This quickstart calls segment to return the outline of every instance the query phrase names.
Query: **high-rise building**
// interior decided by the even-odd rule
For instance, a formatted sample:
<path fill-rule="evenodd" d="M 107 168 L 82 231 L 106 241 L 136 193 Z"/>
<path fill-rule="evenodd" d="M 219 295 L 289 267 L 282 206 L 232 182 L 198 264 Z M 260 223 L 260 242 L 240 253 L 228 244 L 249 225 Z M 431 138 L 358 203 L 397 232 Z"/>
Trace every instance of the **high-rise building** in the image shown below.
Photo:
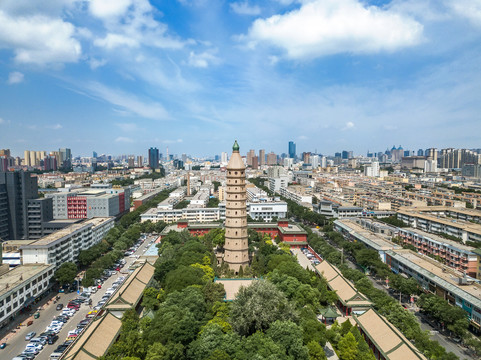
<path fill-rule="evenodd" d="M 134 168 L 135 166 L 135 155 L 129 155 L 127 161 L 128 159 L 128 167 L 130 168 Z"/>
<path fill-rule="evenodd" d="M 418 149 L 417 154 L 417 156 L 424 156 L 424 150 L 422 149 Z"/>
<path fill-rule="evenodd" d="M 319 155 L 311 155 L 310 158 L 310 162 L 313 169 L 314 169 L 318 168 L 320 163 L 320 159 Z"/>
<path fill-rule="evenodd" d="M 226 187 L 226 211 L 225 230 L 224 261 L 228 264 L 229 268 L 238 273 L 241 267 L 246 267 L 249 263 L 247 226 L 247 215 L 246 202 L 247 198 L 246 191 L 246 183 L 245 166 L 241 156 L 240 156 L 238 144 L 236 140 L 233 147 L 233 153 L 227 166 Z"/>
<path fill-rule="evenodd" d="M 259 158 L 256 156 L 255 155 L 252 159 L 252 169 L 258 169 L 259 167 Z"/>
<path fill-rule="evenodd" d="M 57 160 L 55 156 L 46 156 L 43 161 L 44 170 L 47 171 L 56 171 L 57 169 Z"/>
<path fill-rule="evenodd" d="M 93 153 L 92 157 L 96 159 L 98 156 L 97 152 L 93 151 Z"/>
<path fill-rule="evenodd" d="M 148 150 L 149 166 L 150 168 L 154 169 L 158 169 L 159 167 L 159 150 L 156 148 L 151 148 Z"/>
<path fill-rule="evenodd" d="M 255 150 L 251 149 L 247 154 L 247 164 L 248 166 L 252 166 L 252 160 L 255 156 Z"/>
<path fill-rule="evenodd" d="M 302 155 L 302 159 L 305 165 L 306 164 L 310 164 L 310 157 L 311 153 L 309 152 L 303 152 Z"/>
<path fill-rule="evenodd" d="M 277 165 L 277 155 L 273 152 L 271 152 L 267 154 L 267 165 Z"/>
<path fill-rule="evenodd" d="M 137 155 L 137 167 L 143 167 L 143 156 L 139 155 L 138 157 Z"/>
<path fill-rule="evenodd" d="M 260 150 L 259 151 L 259 165 L 261 165 L 261 166 L 266 164 L 266 160 L 265 151 L 266 150 L 262 149 Z"/>
<path fill-rule="evenodd" d="M 227 152 L 222 152 L 221 155 L 221 163 L 224 165 L 228 163 L 228 156 Z"/>
<path fill-rule="evenodd" d="M 326 168 L 327 166 L 327 158 L 326 156 L 322 156 L 320 160 L 320 165 L 322 168 Z"/>
<path fill-rule="evenodd" d="M 60 161 L 59 163 L 62 168 L 67 168 L 71 167 L 72 163 L 72 160 L 71 149 L 67 148 L 60 148 L 59 151 L 60 157 Z"/>
<path fill-rule="evenodd" d="M 7 203 L 7 207 L 0 208 L 0 224 L 4 223 L 6 218 L 8 222 L 8 239 L 25 239 L 28 235 L 28 200 L 38 198 L 38 192 L 37 177 L 32 177 L 29 173 L 21 172 L 4 172 L 0 173 L 0 192 L 4 193 L 0 197 L 4 198 L 6 193 Z"/>
<path fill-rule="evenodd" d="M 296 157 L 296 145 L 293 141 L 289 141 L 288 151 L 289 157 L 295 159 Z"/>

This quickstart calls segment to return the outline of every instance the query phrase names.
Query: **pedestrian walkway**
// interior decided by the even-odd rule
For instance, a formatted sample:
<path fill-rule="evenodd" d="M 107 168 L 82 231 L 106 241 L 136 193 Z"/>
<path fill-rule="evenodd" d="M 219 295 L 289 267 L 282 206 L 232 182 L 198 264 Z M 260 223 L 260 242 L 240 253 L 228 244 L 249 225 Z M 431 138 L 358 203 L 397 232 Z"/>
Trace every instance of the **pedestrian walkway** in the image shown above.
<path fill-rule="evenodd" d="M 307 268 L 308 270 L 315 271 L 315 269 L 312 263 L 302 251 L 301 249 L 291 249 L 292 253 L 297 257 L 298 262 L 304 269 Z"/>
<path fill-rule="evenodd" d="M 326 342 L 326 344 L 324 347 L 324 351 L 328 360 L 339 360 L 339 359 L 332 346 L 329 342 Z"/>

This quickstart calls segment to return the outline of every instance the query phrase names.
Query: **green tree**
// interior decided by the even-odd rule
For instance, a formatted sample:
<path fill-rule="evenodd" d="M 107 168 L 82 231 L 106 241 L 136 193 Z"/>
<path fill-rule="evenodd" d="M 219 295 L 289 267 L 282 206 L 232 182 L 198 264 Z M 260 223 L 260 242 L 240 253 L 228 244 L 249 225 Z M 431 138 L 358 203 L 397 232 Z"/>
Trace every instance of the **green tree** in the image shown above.
<path fill-rule="evenodd" d="M 254 333 L 259 330 L 264 330 L 277 320 L 295 320 L 297 315 L 293 307 L 282 292 L 275 287 L 277 286 L 267 281 L 259 280 L 253 282 L 249 287 L 241 287 L 237 295 L 237 298 L 233 301 L 232 306 L 230 321 L 235 331 L 242 335 L 249 335 Z"/>
<path fill-rule="evenodd" d="M 77 266 L 72 262 L 66 262 L 61 265 L 55 272 L 54 277 L 61 285 L 70 284 L 72 283 L 77 275 L 77 270 L 78 272 Z"/>
<path fill-rule="evenodd" d="M 276 320 L 270 327 L 266 332 L 266 334 L 282 347 L 285 349 L 286 354 L 292 357 L 292 358 L 301 360 L 303 359 L 308 360 L 308 349 L 303 344 L 303 333 L 302 328 L 291 321 L 284 321 Z"/>
<path fill-rule="evenodd" d="M 314 341 L 310 341 L 307 345 L 309 353 L 309 360 L 326 360 L 327 358 L 324 351 L 323 347 L 318 343 Z"/>
<path fill-rule="evenodd" d="M 354 336 L 350 331 L 346 335 L 341 338 L 338 344 L 337 348 L 340 360 L 356 360 L 358 353 L 358 344 Z"/>

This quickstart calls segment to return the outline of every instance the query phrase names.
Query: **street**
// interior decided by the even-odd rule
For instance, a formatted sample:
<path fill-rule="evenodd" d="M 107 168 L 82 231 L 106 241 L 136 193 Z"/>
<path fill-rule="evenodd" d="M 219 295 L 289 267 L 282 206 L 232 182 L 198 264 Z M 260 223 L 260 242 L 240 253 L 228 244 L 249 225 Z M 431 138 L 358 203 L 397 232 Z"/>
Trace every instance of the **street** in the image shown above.
<path fill-rule="evenodd" d="M 60 303 L 66 306 L 69 302 L 77 297 L 77 292 L 67 294 L 65 293 L 58 294 L 60 299 L 56 304 L 51 300 L 43 306 L 43 309 L 39 309 L 40 317 L 34 320 L 32 326 L 22 326 L 13 334 L 8 334 L 7 347 L 0 351 L 0 359 L 11 359 L 24 351 L 25 347 L 29 342 L 24 339 L 28 333 L 34 331 L 38 336 L 45 331 L 46 327 L 50 324 L 54 317 L 58 316 L 62 312 L 56 310 L 57 304 Z M 52 345 L 46 344 L 36 357 L 36 360 L 48 360 L 51 354 L 58 346 L 64 342 L 67 337 L 69 331 L 76 329 L 78 323 L 85 318 L 88 312 L 92 310 L 87 303 L 84 303 L 71 319 L 67 321 L 58 335 L 59 339 Z M 98 289 L 97 293 L 91 295 L 92 305 L 95 306 L 100 300 L 106 291 L 118 277 L 123 276 L 127 277 L 129 274 L 118 274 L 109 277 L 103 284 L 101 289 Z M 149 245 L 150 241 L 156 237 L 152 236 L 148 236 L 144 242 L 137 250 L 134 254 L 141 256 Z M 129 266 L 137 259 L 132 257 L 125 257 L 126 263 L 121 271 L 126 273 Z M 53 294 L 54 299 L 57 294 Z M 32 308 L 32 312 L 37 311 Z"/>

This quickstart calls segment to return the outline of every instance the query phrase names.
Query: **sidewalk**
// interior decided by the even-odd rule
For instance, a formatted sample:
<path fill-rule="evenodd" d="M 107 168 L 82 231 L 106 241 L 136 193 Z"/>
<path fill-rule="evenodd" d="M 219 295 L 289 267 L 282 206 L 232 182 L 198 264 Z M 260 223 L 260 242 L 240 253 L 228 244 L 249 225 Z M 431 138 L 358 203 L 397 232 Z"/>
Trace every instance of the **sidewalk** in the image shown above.
<path fill-rule="evenodd" d="M 32 304 L 32 309 L 18 315 L 6 326 L 0 329 L 0 343 L 11 341 L 17 334 L 17 332 L 27 326 L 29 320 L 35 321 L 33 316 L 37 311 L 41 311 L 47 308 L 47 307 L 54 306 L 53 301 L 58 292 L 51 290 L 36 304 Z M 17 329 L 18 326 L 20 329 Z"/>

